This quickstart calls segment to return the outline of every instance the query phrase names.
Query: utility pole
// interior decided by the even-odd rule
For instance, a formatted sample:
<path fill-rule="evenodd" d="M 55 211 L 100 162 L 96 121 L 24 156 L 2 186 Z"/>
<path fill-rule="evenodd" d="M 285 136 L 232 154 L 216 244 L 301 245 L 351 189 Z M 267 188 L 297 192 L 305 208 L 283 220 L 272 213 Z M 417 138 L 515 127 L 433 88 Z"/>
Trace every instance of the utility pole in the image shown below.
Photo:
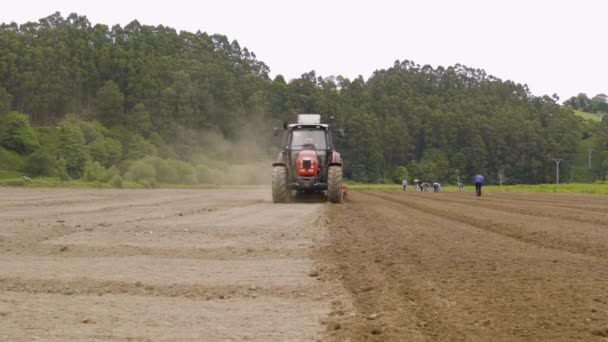
<path fill-rule="evenodd" d="M 551 159 L 556 163 L 556 177 L 555 184 L 559 184 L 559 168 L 560 164 L 563 160 L 564 159 L 553 158 L 555 159 Z"/>
<path fill-rule="evenodd" d="M 591 156 L 593 149 L 587 149 L 588 153 L 588 169 L 591 169 Z"/>
<path fill-rule="evenodd" d="M 459 171 L 461 170 L 458 169 L 456 169 L 454 170 L 457 176 L 457 182 L 460 183 L 459 175 Z"/>

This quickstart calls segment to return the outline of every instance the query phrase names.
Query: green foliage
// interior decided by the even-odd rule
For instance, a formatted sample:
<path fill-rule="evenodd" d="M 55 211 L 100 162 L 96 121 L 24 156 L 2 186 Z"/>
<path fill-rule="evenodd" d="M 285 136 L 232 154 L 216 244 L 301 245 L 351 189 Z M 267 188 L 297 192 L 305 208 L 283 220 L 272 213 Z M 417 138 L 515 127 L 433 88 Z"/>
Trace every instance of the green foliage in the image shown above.
<path fill-rule="evenodd" d="M 585 93 L 580 93 L 574 97 L 574 96 L 564 102 L 564 105 L 581 112 L 592 113 L 596 114 L 599 113 L 608 113 L 608 96 L 604 94 L 599 94 L 590 99 Z"/>
<path fill-rule="evenodd" d="M 143 158 L 157 155 L 157 151 L 155 146 L 140 135 L 136 133 L 132 138 L 128 146 L 127 157 L 129 159 L 135 160 L 136 159 L 143 159 Z"/>
<path fill-rule="evenodd" d="M 422 160 L 419 167 L 419 174 L 424 180 L 434 181 L 446 179 L 449 173 L 449 163 L 447 157 L 444 152 L 438 149 L 430 148 L 425 151 Z"/>
<path fill-rule="evenodd" d="M 149 134 L 152 127 L 152 123 L 150 118 L 150 114 L 146 110 L 145 105 L 141 103 L 137 103 L 132 110 L 128 112 L 127 119 L 127 126 L 130 131 L 138 134 L 145 135 Z"/>
<path fill-rule="evenodd" d="M 103 165 L 107 167 L 118 165 L 119 161 L 121 160 L 123 147 L 120 142 L 114 139 L 110 138 L 105 138 L 104 143 L 105 149 L 107 153 L 106 163 Z"/>
<path fill-rule="evenodd" d="M 156 147 L 157 151 L 159 157 L 166 159 L 174 159 L 178 158 L 178 156 L 157 132 L 152 132 L 149 137 L 149 141 Z"/>
<path fill-rule="evenodd" d="M 33 153 L 26 159 L 24 167 L 24 171 L 27 176 L 32 177 L 51 177 L 55 175 L 56 170 L 55 166 L 56 162 L 54 155 L 54 153 L 47 148 L 43 147 Z"/>
<path fill-rule="evenodd" d="M 66 181 L 70 180 L 70 177 L 67 171 L 67 162 L 63 159 L 58 159 L 55 163 L 55 169 L 54 173 L 58 176 L 61 181 Z"/>
<path fill-rule="evenodd" d="M 404 166 L 399 166 L 394 170 L 392 179 L 394 183 L 399 184 L 401 184 L 403 180 L 408 180 L 410 179 L 410 175 L 408 169 Z"/>
<path fill-rule="evenodd" d="M 125 177 L 127 180 L 139 183 L 149 188 L 156 186 L 156 171 L 154 167 L 148 162 L 144 160 L 139 160 L 134 162 L 130 165 Z"/>
<path fill-rule="evenodd" d="M 117 168 L 113 166 L 112 168 L 107 169 L 97 162 L 92 162 L 88 161 L 85 168 L 84 180 L 91 182 L 109 183 L 115 187 L 122 187 L 122 179 Z"/>
<path fill-rule="evenodd" d="M 575 115 L 589 121 L 597 122 L 601 121 L 601 117 L 599 115 L 585 112 L 578 110 L 574 110 Z"/>
<path fill-rule="evenodd" d="M 104 143 L 104 139 L 100 139 L 94 141 L 86 146 L 87 152 L 93 161 L 101 163 L 103 165 L 107 165 L 108 161 L 108 153 L 106 147 Z"/>
<path fill-rule="evenodd" d="M 50 127 L 49 126 L 45 127 L 37 127 L 36 130 L 39 140 L 41 148 L 45 149 L 49 154 L 56 155 L 58 144 L 59 139 L 58 134 L 59 130 L 54 126 Z"/>
<path fill-rule="evenodd" d="M 110 80 L 105 83 L 96 93 L 97 115 L 98 120 L 108 127 L 124 124 L 125 123 L 124 108 L 124 96 L 115 82 Z"/>
<path fill-rule="evenodd" d="M 382 152 L 378 136 L 376 134 L 376 119 L 374 115 L 368 114 L 362 114 L 353 117 L 348 128 L 351 133 L 348 137 L 350 144 L 354 145 L 357 152 L 353 153 L 352 162 L 352 179 L 359 181 L 370 182 L 376 182 L 381 178 Z"/>
<path fill-rule="evenodd" d="M 8 93 L 4 87 L 0 86 L 0 117 L 1 117 L 8 114 L 11 108 L 12 96 Z"/>
<path fill-rule="evenodd" d="M 104 135 L 103 134 L 98 128 L 99 126 L 94 124 L 91 122 L 89 122 L 78 120 L 78 123 L 83 134 L 84 140 L 85 138 L 85 143 L 88 144 L 94 141 L 103 139 Z"/>
<path fill-rule="evenodd" d="M 124 185 L 122 177 L 117 173 L 110 179 L 109 184 L 112 185 L 114 187 L 119 188 L 123 188 L 123 184 Z"/>
<path fill-rule="evenodd" d="M 59 139 L 58 148 L 58 155 L 65 165 L 65 170 L 70 177 L 77 179 L 83 175 L 85 164 L 88 159 L 88 155 L 85 146 L 85 140 L 82 132 L 80 126 L 69 120 L 65 120 L 60 123 L 58 135 Z"/>
<path fill-rule="evenodd" d="M 25 114 L 13 112 L 7 116 L 0 119 L 0 143 L 4 148 L 23 154 L 30 153 L 39 147 L 38 137 L 36 133 L 32 128 L 30 124 L 29 117 Z"/>
<path fill-rule="evenodd" d="M 21 171 L 23 167 L 24 162 L 24 158 L 17 153 L 0 147 L 0 170 L 9 171 Z"/>
<path fill-rule="evenodd" d="M 3 186 L 19 186 L 21 187 L 26 185 L 28 183 L 22 178 L 24 177 L 20 177 L 18 178 L 12 178 L 0 180 L 0 185 Z"/>
<path fill-rule="evenodd" d="M 47 125 L 67 116 L 58 127 L 37 128 L 39 142 L 68 177 L 81 178 L 88 156 L 105 169 L 114 165 L 126 173 L 132 163 L 122 159 L 137 160 L 151 156 L 192 162 L 196 169 L 172 162 L 161 162 L 155 171 L 163 181 L 218 183 L 262 182 L 257 164 L 248 162 L 267 159 L 270 121 L 294 121 L 296 113 L 335 114 L 334 128 L 346 128 L 347 138 L 335 140 L 344 160 L 345 176 L 357 181 L 372 182 L 391 179 L 396 168 L 406 165 L 410 175 L 441 181 L 452 178 L 457 168 L 463 180 L 478 172 L 487 174 L 489 183 L 496 182 L 498 172 L 503 170 L 511 182 L 542 183 L 552 180 L 554 169 L 550 158 L 559 157 L 571 162 L 579 158 L 577 146 L 581 139 L 601 135 L 602 129 L 576 119 L 571 109 L 598 113 L 607 112 L 606 95 L 599 94 L 590 99 L 583 93 L 560 106 L 555 97 L 532 95 L 526 86 L 494 77 L 481 70 L 459 65 L 435 68 L 405 60 L 375 72 L 370 78 L 321 77 L 312 70 L 287 83 L 281 74 L 271 80 L 268 76 L 269 68 L 247 49 L 219 34 L 180 32 L 165 26 L 147 26 L 134 21 L 123 27 L 119 25 L 92 25 L 86 17 L 72 14 L 65 18 L 57 12 L 35 23 L 0 25 L 0 40 L 3 52 L 0 58 L 0 121 L 8 118 L 4 114 L 12 108 L 28 114 L 35 126 Z M 19 134 L 4 134 L 10 125 L 0 124 L 0 145 L 27 155 L 37 149 L 36 134 L 28 133 L 29 120 Z M 608 173 L 607 142 L 599 139 L 593 142 L 595 163 L 591 172 L 595 179 L 605 179 Z M 263 146 L 258 153 L 250 153 L 257 146 Z M 250 160 L 244 160 L 248 154 L 256 155 Z M 86 122 L 95 117 L 100 122 Z M 125 180 L 124 186 L 135 184 Z"/>
<path fill-rule="evenodd" d="M 153 159 L 152 164 L 155 168 L 158 182 L 172 184 L 193 184 L 197 182 L 195 171 L 194 167 L 190 164 L 179 160 L 171 160 Z"/>
<path fill-rule="evenodd" d="M 103 167 L 109 167 L 114 165 L 118 165 L 121 159 L 122 153 L 122 146 L 120 142 L 112 138 L 102 138 L 94 141 L 86 146 L 88 153 L 93 161 L 98 161 Z"/>

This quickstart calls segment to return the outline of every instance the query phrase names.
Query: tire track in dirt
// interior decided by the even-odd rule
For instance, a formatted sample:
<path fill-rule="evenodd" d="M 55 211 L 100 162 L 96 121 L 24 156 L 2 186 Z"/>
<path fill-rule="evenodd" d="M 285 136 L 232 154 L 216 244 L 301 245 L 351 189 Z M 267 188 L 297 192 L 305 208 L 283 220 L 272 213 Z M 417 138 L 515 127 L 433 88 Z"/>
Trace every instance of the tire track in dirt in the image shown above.
<path fill-rule="evenodd" d="M 597 239 L 604 235 L 604 226 L 596 224 L 586 224 L 578 223 L 573 228 L 572 223 L 566 224 L 559 220 L 552 219 L 546 214 L 526 218 L 521 215 L 510 214 L 504 215 L 495 215 L 496 210 L 481 211 L 483 204 L 477 205 L 478 201 L 468 206 L 450 201 L 445 197 L 425 198 L 426 194 L 416 197 L 382 193 L 369 193 L 367 195 L 402 204 L 427 214 L 439 216 L 449 220 L 471 225 L 501 235 L 525 242 L 548 248 L 597 257 L 604 259 L 608 258 L 607 239 Z M 575 235 L 568 232 L 569 228 L 579 230 L 581 234 Z M 541 224 L 537 226 L 530 224 L 529 219 Z"/>
<path fill-rule="evenodd" d="M 185 258 L 202 260 L 213 259 L 230 256 L 230 260 L 245 260 L 262 259 L 270 257 L 283 256 L 286 258 L 306 258 L 310 253 L 310 248 L 305 246 L 291 248 L 269 247 L 261 244 L 249 246 L 222 248 L 194 248 L 190 247 L 174 248 L 164 248 L 122 245 L 110 246 L 89 246 L 77 244 L 68 244 L 59 243 L 55 244 L 33 244 L 24 249 L 22 245 L 14 245 L 11 247 L 3 247 L 6 253 L 16 252 L 20 255 L 25 256 L 51 256 L 65 258 L 67 259 L 77 257 L 94 257 L 98 258 L 109 257 L 147 256 L 152 257 L 175 259 L 181 259 Z"/>
<path fill-rule="evenodd" d="M 199 284 L 185 284 L 177 283 L 165 285 L 152 283 L 97 280 L 86 278 L 71 281 L 58 279 L 31 279 L 3 277 L 0 280 L 0 291 L 7 291 L 37 294 L 86 295 L 99 295 L 120 294 L 144 296 L 169 297 L 178 297 L 206 299 L 253 298 L 264 296 L 272 296 L 290 299 L 296 299 L 301 296 L 314 298 L 319 295 L 311 288 L 303 288 L 299 286 L 266 286 L 236 285 L 206 286 Z"/>
<path fill-rule="evenodd" d="M 604 260 L 557 249 L 549 249 L 429 213 L 422 212 L 403 203 L 382 199 L 367 193 L 353 192 L 351 198 L 344 206 L 330 206 L 330 246 L 321 253 L 321 259 L 335 268 L 328 268 L 353 295 L 359 314 L 349 320 L 339 321 L 344 328 L 334 334 L 339 339 L 388 341 L 416 340 L 483 341 L 493 340 L 516 341 L 542 340 L 561 341 L 601 341 L 608 321 L 608 263 Z M 440 209 L 448 203 L 438 203 L 435 209 Z"/>

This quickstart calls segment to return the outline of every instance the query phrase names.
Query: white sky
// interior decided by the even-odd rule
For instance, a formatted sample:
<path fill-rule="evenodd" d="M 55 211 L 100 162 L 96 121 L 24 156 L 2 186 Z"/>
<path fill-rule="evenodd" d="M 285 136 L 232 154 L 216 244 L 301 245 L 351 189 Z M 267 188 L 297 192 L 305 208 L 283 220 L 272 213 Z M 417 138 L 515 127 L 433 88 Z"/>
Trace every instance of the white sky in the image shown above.
<path fill-rule="evenodd" d="M 198 1 L 176 0 L 166 2 L 117 0 L 35 0 L 31 1 L 7 1 L 0 10 L 0 23 L 36 21 L 59 10 L 64 18 L 73 12 L 87 17 L 93 24 L 124 25 L 135 19 L 146 25 L 164 25 L 180 30 L 223 34 L 252 51 L 271 68 L 271 77 L 281 73 L 289 80 L 313 69 L 320 76 L 341 75 L 352 78 L 362 75 L 367 79 L 375 70 L 389 68 L 395 60 L 412 60 L 421 65 L 448 66 L 458 63 L 481 69 L 499 78 L 527 84 L 534 95 L 558 93 L 561 102 L 582 91 L 591 97 L 599 93 L 608 94 L 608 45 L 607 26 L 608 0 L 508 0 L 503 1 L 481 0 L 420 0 L 416 1 L 378 0 L 373 1 L 323 0 L 292 1 L 286 0 L 232 0 Z"/>

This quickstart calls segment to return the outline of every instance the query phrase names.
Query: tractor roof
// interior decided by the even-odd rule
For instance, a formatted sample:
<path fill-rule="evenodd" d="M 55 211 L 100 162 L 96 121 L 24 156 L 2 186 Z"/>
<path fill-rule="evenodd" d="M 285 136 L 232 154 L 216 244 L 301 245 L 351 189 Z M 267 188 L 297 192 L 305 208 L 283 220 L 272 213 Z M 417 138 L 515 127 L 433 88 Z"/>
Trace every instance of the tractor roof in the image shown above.
<path fill-rule="evenodd" d="M 303 125 L 317 125 L 321 124 L 321 115 L 319 114 L 298 114 L 298 119 L 297 123 Z"/>
<path fill-rule="evenodd" d="M 287 126 L 291 129 L 298 128 L 322 128 L 327 130 L 329 124 L 321 124 L 321 114 L 298 114 L 298 119 L 297 124 L 291 124 Z"/>

